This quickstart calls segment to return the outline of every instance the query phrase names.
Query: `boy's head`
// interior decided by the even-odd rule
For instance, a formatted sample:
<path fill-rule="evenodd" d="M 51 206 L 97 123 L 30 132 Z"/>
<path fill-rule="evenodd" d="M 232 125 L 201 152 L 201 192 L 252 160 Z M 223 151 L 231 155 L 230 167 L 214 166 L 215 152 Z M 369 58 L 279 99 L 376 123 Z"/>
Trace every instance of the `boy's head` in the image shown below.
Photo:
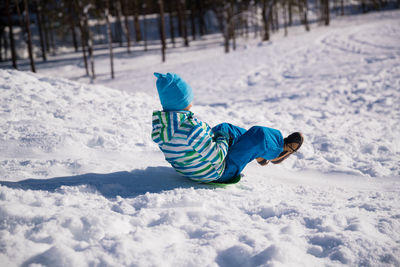
<path fill-rule="evenodd" d="M 163 74 L 159 73 L 153 73 L 157 78 L 156 84 L 160 100 L 164 111 L 176 111 L 183 110 L 189 107 L 192 102 L 194 97 L 192 89 L 179 75 L 172 73 Z"/>

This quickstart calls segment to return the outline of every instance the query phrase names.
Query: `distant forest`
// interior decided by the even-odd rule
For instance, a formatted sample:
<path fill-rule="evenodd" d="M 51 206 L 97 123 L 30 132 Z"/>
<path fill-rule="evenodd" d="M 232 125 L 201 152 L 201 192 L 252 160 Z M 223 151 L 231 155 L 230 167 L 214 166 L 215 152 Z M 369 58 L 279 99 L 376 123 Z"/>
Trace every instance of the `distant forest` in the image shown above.
<path fill-rule="evenodd" d="M 303 24 L 306 31 L 310 30 L 309 24 L 313 23 L 328 26 L 332 16 L 339 16 L 376 11 L 400 7 L 400 0 L 225 0 L 73 0 L 2 0 L 0 4 L 0 62 L 12 62 L 12 68 L 18 69 L 18 61 L 28 56 L 32 72 L 36 72 L 35 61 L 41 60 L 47 61 L 48 55 L 53 56 L 64 51 L 59 46 L 72 48 L 77 52 L 81 52 L 87 75 L 95 80 L 94 47 L 102 45 L 109 51 L 111 76 L 114 79 L 113 52 L 115 46 L 126 47 L 127 53 L 131 53 L 133 47 L 140 47 L 147 52 L 149 42 L 158 42 L 162 61 L 166 60 L 166 47 L 190 46 L 190 42 L 208 34 L 220 33 L 223 38 L 223 48 L 225 53 L 235 50 L 237 38 L 258 38 L 262 41 L 268 41 L 271 35 L 281 30 L 287 35 L 289 26 Z"/>

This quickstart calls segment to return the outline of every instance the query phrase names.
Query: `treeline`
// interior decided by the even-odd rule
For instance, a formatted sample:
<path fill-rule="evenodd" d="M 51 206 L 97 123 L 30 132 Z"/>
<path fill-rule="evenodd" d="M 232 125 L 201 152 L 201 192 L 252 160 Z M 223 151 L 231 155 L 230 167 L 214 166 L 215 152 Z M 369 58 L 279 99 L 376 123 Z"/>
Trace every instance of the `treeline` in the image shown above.
<path fill-rule="evenodd" d="M 210 33 L 220 32 L 224 40 L 224 50 L 227 54 L 231 49 L 236 50 L 236 40 L 240 37 L 247 38 L 251 35 L 264 41 L 268 41 L 272 33 L 276 32 L 283 28 L 286 36 L 289 27 L 295 24 L 302 24 L 309 31 L 309 15 L 313 14 L 312 20 L 328 26 L 332 15 L 343 15 L 359 10 L 363 12 L 383 9 L 390 5 L 400 7 L 400 0 L 225 0 L 61 0 L 2 0 L 0 6 L 0 61 L 11 61 L 14 68 L 18 68 L 19 55 L 17 49 L 17 42 L 24 42 L 32 71 L 36 73 L 35 60 L 39 60 L 36 56 L 47 62 L 48 54 L 55 55 L 59 44 L 68 45 L 81 52 L 86 72 L 94 80 L 96 76 L 94 57 L 95 45 L 107 43 L 109 52 L 111 77 L 114 78 L 114 46 L 126 47 L 127 53 L 131 53 L 133 46 L 139 46 L 148 51 L 148 35 L 155 32 L 161 45 L 162 62 L 166 60 L 167 43 L 174 47 L 180 42 L 185 46 L 189 46 L 191 41 Z M 357 8 L 351 3 L 358 2 Z"/>

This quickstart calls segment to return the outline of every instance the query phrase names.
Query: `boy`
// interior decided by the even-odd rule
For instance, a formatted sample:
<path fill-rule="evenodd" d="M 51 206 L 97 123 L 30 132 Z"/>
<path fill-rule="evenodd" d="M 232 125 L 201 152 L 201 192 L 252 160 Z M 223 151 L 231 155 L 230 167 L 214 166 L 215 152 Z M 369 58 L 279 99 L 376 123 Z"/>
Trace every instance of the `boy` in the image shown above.
<path fill-rule="evenodd" d="M 153 111 L 153 121 L 152 140 L 158 144 L 166 159 L 178 173 L 198 182 L 210 182 L 227 183 L 237 177 L 248 163 L 255 159 L 261 165 L 266 165 L 270 161 L 276 165 L 298 150 L 302 144 L 303 140 L 302 134 L 297 132 L 290 135 L 284 140 L 280 131 L 266 127 L 254 126 L 248 130 L 226 123 L 223 123 L 211 128 L 205 123 L 196 118 L 190 110 L 194 96 L 191 87 L 180 77 L 176 74 L 170 73 L 165 74 L 153 73 L 157 78 L 156 85 L 163 111 Z"/>

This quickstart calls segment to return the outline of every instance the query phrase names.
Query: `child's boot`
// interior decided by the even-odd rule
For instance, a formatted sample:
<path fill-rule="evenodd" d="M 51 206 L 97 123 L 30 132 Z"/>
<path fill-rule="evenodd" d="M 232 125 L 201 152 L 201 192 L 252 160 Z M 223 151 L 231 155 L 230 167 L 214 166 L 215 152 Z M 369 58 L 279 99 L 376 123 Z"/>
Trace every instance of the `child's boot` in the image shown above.
<path fill-rule="evenodd" d="M 299 132 L 291 133 L 288 137 L 284 138 L 284 147 L 283 152 L 281 152 L 279 156 L 271 161 L 274 164 L 278 164 L 280 163 L 287 158 L 301 147 L 302 144 L 304 139 L 303 135 Z"/>
<path fill-rule="evenodd" d="M 261 157 L 257 157 L 259 158 L 256 158 L 256 160 L 258 163 L 259 164 L 262 166 L 266 166 L 269 162 L 269 160 L 267 160 Z"/>

